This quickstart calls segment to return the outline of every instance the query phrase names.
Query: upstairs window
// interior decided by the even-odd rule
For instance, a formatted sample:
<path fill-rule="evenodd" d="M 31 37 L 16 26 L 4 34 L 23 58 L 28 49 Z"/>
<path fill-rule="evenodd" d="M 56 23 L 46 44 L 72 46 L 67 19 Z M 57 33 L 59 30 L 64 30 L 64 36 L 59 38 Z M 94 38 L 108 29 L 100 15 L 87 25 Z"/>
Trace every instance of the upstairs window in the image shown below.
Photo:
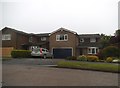
<path fill-rule="evenodd" d="M 81 37 L 80 42 L 84 42 L 84 38 L 82 38 Z"/>
<path fill-rule="evenodd" d="M 46 37 L 41 37 L 41 41 L 46 41 Z"/>
<path fill-rule="evenodd" d="M 96 38 L 90 38 L 90 42 L 96 42 Z"/>
<path fill-rule="evenodd" d="M 68 34 L 59 34 L 61 35 L 56 35 L 56 41 L 67 41 L 68 39 Z"/>
<path fill-rule="evenodd" d="M 2 36 L 2 40 L 11 40 L 11 35 L 9 34 L 3 34 Z"/>

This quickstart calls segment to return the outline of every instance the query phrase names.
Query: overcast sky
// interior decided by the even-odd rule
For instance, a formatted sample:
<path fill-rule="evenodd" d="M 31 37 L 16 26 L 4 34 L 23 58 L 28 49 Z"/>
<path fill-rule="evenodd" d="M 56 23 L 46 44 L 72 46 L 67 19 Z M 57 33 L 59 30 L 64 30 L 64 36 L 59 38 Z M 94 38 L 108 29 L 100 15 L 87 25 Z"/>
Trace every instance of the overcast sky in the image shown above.
<path fill-rule="evenodd" d="M 117 31 L 118 27 L 118 1 L 120 0 L 30 0 L 11 0 L 1 0 L 0 5 L 0 19 L 2 19 L 2 21 L 0 23 L 0 28 L 7 27 L 5 26 L 9 27 L 22 31 L 30 33 L 47 33 L 52 32 L 62 27 L 76 32 L 79 34 L 98 33 L 103 33 L 108 35 L 112 34 L 113 35 L 116 29 Z"/>

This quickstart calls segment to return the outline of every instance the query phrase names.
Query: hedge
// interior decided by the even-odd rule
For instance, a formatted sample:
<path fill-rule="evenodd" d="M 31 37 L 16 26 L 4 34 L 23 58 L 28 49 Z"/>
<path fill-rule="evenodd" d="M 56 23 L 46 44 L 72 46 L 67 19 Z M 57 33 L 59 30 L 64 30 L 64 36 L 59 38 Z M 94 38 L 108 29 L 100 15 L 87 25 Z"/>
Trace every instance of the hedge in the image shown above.
<path fill-rule="evenodd" d="M 31 57 L 31 51 L 29 50 L 15 50 L 11 51 L 11 56 L 14 58 L 26 58 Z"/>
<path fill-rule="evenodd" d="M 114 46 L 109 46 L 105 48 L 99 53 L 99 55 L 98 56 L 103 59 L 109 57 L 120 57 L 120 49 L 118 47 Z"/>

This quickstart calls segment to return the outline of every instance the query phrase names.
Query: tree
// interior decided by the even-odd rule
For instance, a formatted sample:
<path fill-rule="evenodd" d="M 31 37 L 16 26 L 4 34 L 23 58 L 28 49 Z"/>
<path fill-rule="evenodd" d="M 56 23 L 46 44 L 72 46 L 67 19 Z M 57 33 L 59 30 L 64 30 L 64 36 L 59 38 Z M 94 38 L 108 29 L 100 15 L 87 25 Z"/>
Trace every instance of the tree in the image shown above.
<path fill-rule="evenodd" d="M 108 36 L 104 34 L 101 34 L 101 38 L 100 42 L 101 46 L 102 49 L 110 45 L 110 42 L 111 36 Z"/>
<path fill-rule="evenodd" d="M 117 31 L 116 29 L 115 36 L 111 37 L 110 42 L 111 44 L 116 46 L 120 48 L 120 29 L 118 29 Z"/>

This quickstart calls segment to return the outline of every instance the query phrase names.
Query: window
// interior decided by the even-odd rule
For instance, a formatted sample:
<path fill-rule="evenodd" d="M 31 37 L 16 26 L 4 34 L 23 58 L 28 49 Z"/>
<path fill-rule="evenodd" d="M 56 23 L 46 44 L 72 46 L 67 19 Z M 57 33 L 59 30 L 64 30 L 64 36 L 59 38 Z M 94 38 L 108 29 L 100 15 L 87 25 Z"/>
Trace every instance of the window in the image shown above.
<path fill-rule="evenodd" d="M 81 37 L 80 42 L 84 42 L 84 38 L 82 38 Z"/>
<path fill-rule="evenodd" d="M 88 47 L 88 54 L 97 54 L 99 52 L 99 48 L 97 47 Z"/>
<path fill-rule="evenodd" d="M 31 37 L 33 36 L 29 37 L 29 42 L 32 42 L 33 41 L 33 37 Z"/>
<path fill-rule="evenodd" d="M 90 42 L 96 42 L 96 38 L 90 38 Z"/>
<path fill-rule="evenodd" d="M 66 34 L 59 34 L 61 35 L 56 35 L 56 41 L 67 41 L 68 39 L 68 35 Z"/>
<path fill-rule="evenodd" d="M 11 40 L 11 35 L 9 34 L 6 34 L 2 35 L 2 40 Z"/>
<path fill-rule="evenodd" d="M 41 41 L 46 41 L 46 37 L 41 37 Z"/>

